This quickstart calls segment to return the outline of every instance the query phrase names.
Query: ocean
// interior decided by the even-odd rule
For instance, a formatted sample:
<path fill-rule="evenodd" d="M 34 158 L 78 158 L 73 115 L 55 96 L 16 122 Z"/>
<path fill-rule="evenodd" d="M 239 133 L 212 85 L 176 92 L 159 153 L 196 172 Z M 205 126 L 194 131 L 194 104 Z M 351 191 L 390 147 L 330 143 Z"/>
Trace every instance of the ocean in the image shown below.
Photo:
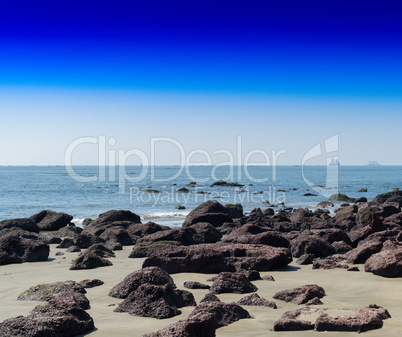
<path fill-rule="evenodd" d="M 342 193 L 355 198 L 363 196 L 369 200 L 378 194 L 402 187 L 402 166 L 253 166 L 249 167 L 239 166 L 191 166 L 187 167 L 171 166 L 145 167 L 141 166 L 115 167 L 76 166 L 71 173 L 63 166 L 0 166 L 0 220 L 15 218 L 28 217 L 44 209 L 71 214 L 74 218 L 73 222 L 80 226 L 84 218 L 96 218 L 99 214 L 112 209 L 122 209 L 129 210 L 141 216 L 144 221 L 151 221 L 172 226 L 180 226 L 187 214 L 199 204 L 209 199 L 215 199 L 223 204 L 232 203 L 241 203 L 246 213 L 257 207 L 264 208 L 272 205 L 278 210 L 282 207 L 306 207 L 313 208 L 334 193 Z M 215 181 L 220 179 L 229 182 L 236 182 L 244 186 L 209 186 Z M 188 189 L 190 193 L 176 193 L 183 187 Z M 152 188 L 160 193 L 145 193 Z M 357 192 L 362 188 L 367 188 L 367 192 Z M 175 209 L 180 204 L 186 209 Z M 187 186 L 191 181 L 197 184 Z"/>

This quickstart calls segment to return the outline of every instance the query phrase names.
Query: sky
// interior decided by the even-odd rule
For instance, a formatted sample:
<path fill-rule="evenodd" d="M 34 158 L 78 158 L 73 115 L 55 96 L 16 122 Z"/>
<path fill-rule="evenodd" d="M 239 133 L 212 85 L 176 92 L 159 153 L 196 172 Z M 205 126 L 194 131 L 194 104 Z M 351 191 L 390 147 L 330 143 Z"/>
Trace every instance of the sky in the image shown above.
<path fill-rule="evenodd" d="M 143 163 L 142 153 L 151 161 L 151 150 L 154 143 L 154 164 L 179 164 L 183 158 L 195 164 L 227 162 L 229 156 L 222 151 L 229 151 L 240 165 L 248 156 L 249 162 L 273 162 L 274 154 L 283 151 L 276 163 L 280 165 L 299 165 L 307 152 L 317 144 L 322 144 L 323 154 L 311 160 L 311 164 L 325 164 L 325 140 L 337 134 L 339 141 L 337 155 L 342 165 L 365 165 L 370 160 L 377 160 L 384 165 L 402 165 L 400 128 L 402 122 L 402 11 L 396 1 L 305 1 L 188 1 L 70 2 L 26 1 L 0 3 L 0 165 L 64 165 L 69 151 L 72 164 L 80 165 L 96 165 L 104 153 L 108 164 L 113 157 L 120 164 Z M 106 147 L 101 146 L 102 137 L 106 138 Z"/>

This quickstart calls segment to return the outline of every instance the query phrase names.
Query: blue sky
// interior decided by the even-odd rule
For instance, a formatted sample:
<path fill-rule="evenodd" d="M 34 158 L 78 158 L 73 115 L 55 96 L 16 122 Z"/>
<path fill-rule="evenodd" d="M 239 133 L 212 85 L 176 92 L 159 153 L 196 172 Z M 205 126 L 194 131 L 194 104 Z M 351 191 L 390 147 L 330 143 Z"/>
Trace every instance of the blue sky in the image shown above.
<path fill-rule="evenodd" d="M 237 136 L 242 136 L 245 152 L 259 148 L 267 151 L 285 149 L 281 164 L 299 164 L 305 152 L 334 134 L 339 134 L 339 157 L 342 164 L 366 164 L 368 160 L 377 160 L 384 164 L 402 164 L 397 156 L 402 118 L 402 13 L 396 2 L 297 1 L 269 2 L 219 1 L 185 2 L 167 1 L 98 3 L 52 2 L 37 1 L 0 4 L 0 86 L 1 142 L 8 145 L 1 150 L 0 165 L 32 165 L 63 164 L 65 150 L 70 142 L 79 137 L 103 135 L 117 139 L 116 150 L 138 148 L 148 154 L 151 137 L 171 137 L 179 141 L 187 152 L 202 148 L 209 152 L 224 148 L 235 152 Z M 96 148 L 89 146 L 78 150 L 74 159 L 77 164 L 96 164 Z M 177 164 L 177 153 L 168 147 L 157 156 L 160 164 Z"/>

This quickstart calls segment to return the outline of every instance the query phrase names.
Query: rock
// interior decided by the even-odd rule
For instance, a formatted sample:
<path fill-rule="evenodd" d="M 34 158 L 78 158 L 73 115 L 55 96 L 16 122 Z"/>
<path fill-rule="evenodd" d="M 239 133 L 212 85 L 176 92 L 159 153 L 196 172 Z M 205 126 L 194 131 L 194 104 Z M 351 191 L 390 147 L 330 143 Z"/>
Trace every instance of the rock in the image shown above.
<path fill-rule="evenodd" d="M 244 185 L 237 182 L 228 183 L 228 182 L 222 180 L 218 180 L 211 184 L 210 187 L 218 186 L 229 187 L 243 187 Z"/>
<path fill-rule="evenodd" d="M 194 245 L 186 247 L 182 246 L 174 246 L 160 250 L 157 254 L 153 254 L 144 261 L 143 267 L 153 266 L 157 266 L 163 269 L 169 273 L 187 272 L 206 273 L 219 273 L 223 271 L 228 271 L 233 272 L 237 270 L 248 269 L 263 271 L 267 271 L 278 268 L 286 267 L 292 260 L 288 249 L 259 245 L 229 244 L 225 243 L 218 243 L 214 244 L 206 244 Z"/>
<path fill-rule="evenodd" d="M 291 302 L 295 304 L 304 304 L 316 297 L 321 298 L 325 296 L 325 292 L 323 288 L 317 285 L 314 284 L 310 285 L 305 285 L 298 288 L 283 290 L 276 293 L 273 297 L 275 299 L 282 300 L 286 302 Z"/>
<path fill-rule="evenodd" d="M 348 271 L 358 271 L 356 272 L 360 271 L 358 267 L 351 267 L 346 270 Z"/>
<path fill-rule="evenodd" d="M 114 241 L 109 241 L 105 243 L 106 248 L 107 248 L 113 251 L 123 250 L 123 248 L 122 244 Z"/>
<path fill-rule="evenodd" d="M 53 211 L 48 210 L 44 210 L 34 215 L 29 218 L 43 231 L 56 231 L 63 227 L 68 225 L 73 218 L 74 217 L 65 213 L 57 213 Z"/>
<path fill-rule="evenodd" d="M 243 273 L 247 278 L 250 281 L 261 280 L 261 277 L 259 272 L 255 270 L 240 270 L 239 272 Z"/>
<path fill-rule="evenodd" d="M 311 254 L 317 257 L 324 257 L 335 253 L 334 247 L 328 242 L 314 235 L 308 235 L 302 234 L 297 237 L 291 241 L 291 251 L 293 257 L 299 257 L 305 254 Z"/>
<path fill-rule="evenodd" d="M 87 289 L 90 288 L 97 287 L 102 285 L 105 283 L 101 280 L 99 279 L 95 279 L 89 280 L 91 279 L 86 279 L 79 282 L 79 284 L 83 286 L 83 287 Z"/>
<path fill-rule="evenodd" d="M 222 237 L 222 236 L 221 232 L 214 227 L 214 226 L 209 223 L 204 223 L 200 222 L 191 226 L 191 229 L 195 231 L 195 234 L 193 234 L 193 242 L 196 243 L 214 243 L 219 241 Z"/>
<path fill-rule="evenodd" d="M 127 312 L 132 315 L 143 317 L 151 317 L 159 319 L 173 317 L 182 313 L 177 309 L 186 306 L 195 306 L 196 304 L 193 295 L 187 291 L 174 289 L 170 284 L 160 285 L 146 283 L 141 285 L 127 296 L 124 301 L 120 303 L 114 312 Z"/>
<path fill-rule="evenodd" d="M 181 188 L 175 191 L 175 193 L 191 193 L 191 191 L 184 187 Z"/>
<path fill-rule="evenodd" d="M 92 234 L 86 233 L 83 232 L 75 237 L 73 240 L 75 245 L 82 249 L 84 249 L 88 248 L 93 245 L 97 243 L 104 243 L 102 239 L 101 239 L 97 236 Z"/>
<path fill-rule="evenodd" d="M 365 263 L 368 258 L 374 254 L 380 252 L 383 246 L 382 242 L 375 240 L 377 241 L 373 241 L 365 243 L 350 251 L 345 254 L 345 258 L 346 258 L 348 263 L 356 264 L 360 264 Z"/>
<path fill-rule="evenodd" d="M 112 264 L 110 261 L 102 257 L 91 251 L 87 250 L 74 260 L 70 268 L 70 270 L 91 269 L 92 269 L 105 266 L 111 266 Z"/>
<path fill-rule="evenodd" d="M 277 309 L 275 302 L 266 300 L 266 299 L 260 297 L 258 294 L 254 293 L 246 296 L 240 299 L 237 303 L 237 304 L 241 305 L 258 306 L 271 307 L 269 308 Z"/>
<path fill-rule="evenodd" d="M 360 197 L 355 200 L 355 204 L 361 203 L 365 203 L 367 202 L 367 198 L 365 197 Z"/>
<path fill-rule="evenodd" d="M 290 311 L 285 312 L 279 320 L 274 323 L 274 331 L 299 331 L 314 330 L 314 324 L 310 321 L 304 320 L 300 320 L 299 317 L 302 316 L 309 317 L 307 316 L 317 312 L 317 310 L 309 307 L 304 307 L 306 308 L 297 309 Z"/>
<path fill-rule="evenodd" d="M 200 303 L 189 316 L 189 319 L 193 319 L 199 317 L 204 317 L 212 314 L 216 322 L 216 327 L 219 328 L 228 325 L 241 319 L 251 318 L 250 314 L 244 309 L 236 303 L 226 303 L 214 301 Z"/>
<path fill-rule="evenodd" d="M 10 233 L 9 235 L 5 235 L 0 237 L 0 265 L 11 264 L 16 263 L 31 262 L 46 261 L 48 258 L 50 249 L 48 244 L 43 241 L 35 239 L 29 239 L 22 237 L 16 233 L 14 234 Z"/>
<path fill-rule="evenodd" d="M 336 254 L 344 254 L 352 250 L 352 247 L 350 245 L 343 241 L 336 241 L 332 243 L 332 246 L 335 248 Z"/>
<path fill-rule="evenodd" d="M 306 193 L 302 196 L 317 196 L 317 194 L 310 193 Z"/>
<path fill-rule="evenodd" d="M 13 219 L 0 221 L 0 231 L 6 228 L 11 228 L 16 227 L 26 231 L 37 233 L 39 233 L 40 229 L 39 227 L 32 219 L 28 218 L 22 218 L 18 219 Z"/>
<path fill-rule="evenodd" d="M 367 188 L 362 188 L 357 191 L 359 192 L 367 192 Z"/>
<path fill-rule="evenodd" d="M 210 289 L 210 286 L 205 284 L 199 283 L 201 282 L 191 281 L 188 281 L 184 282 L 183 286 L 188 289 Z"/>
<path fill-rule="evenodd" d="M 223 207 L 226 209 L 226 213 L 229 217 L 234 218 L 241 218 L 244 216 L 243 212 L 243 208 L 241 204 L 227 204 Z"/>
<path fill-rule="evenodd" d="M 101 239 L 107 243 L 108 242 L 113 242 L 121 244 L 123 246 L 130 245 L 134 245 L 137 241 L 135 237 L 128 232 L 128 230 L 123 227 L 119 226 L 112 226 L 114 227 L 107 228 L 100 236 Z"/>
<path fill-rule="evenodd" d="M 256 208 L 252 210 L 252 212 L 248 216 L 242 219 L 243 223 L 250 224 L 262 227 L 267 227 L 267 229 L 269 229 L 273 227 L 273 221 L 274 217 L 266 217 L 260 208 Z M 277 215 L 277 217 L 279 216 L 281 215 Z M 289 221 L 289 219 L 286 220 Z"/>
<path fill-rule="evenodd" d="M 313 264 L 312 269 L 324 269 L 326 270 L 338 268 L 341 269 L 347 269 L 350 267 L 349 266 L 342 263 L 342 259 L 338 257 L 329 256 L 331 257 L 322 258 L 318 258 L 314 260 Z"/>
<path fill-rule="evenodd" d="M 242 235 L 245 231 L 251 227 L 255 228 L 256 227 L 261 227 L 251 224 L 247 224 L 235 230 L 223 239 L 224 242 L 240 243 L 247 244 L 259 244 L 271 246 L 276 247 L 281 247 L 288 248 L 290 243 L 286 238 L 282 236 L 280 232 L 276 231 L 272 231 L 262 230 L 262 232 L 254 235 L 255 234 Z"/>
<path fill-rule="evenodd" d="M 55 253 L 55 256 L 61 256 L 66 255 L 62 252 L 59 251 Z"/>
<path fill-rule="evenodd" d="M 182 210 L 186 209 L 186 207 L 182 205 L 179 205 L 174 208 L 178 210 Z"/>
<path fill-rule="evenodd" d="M 366 260 L 365 265 L 365 272 L 371 272 L 376 275 L 392 278 L 397 277 L 402 277 L 402 248 L 398 249 L 390 250 L 384 250 L 376 254 L 371 255 L 371 257 Z"/>
<path fill-rule="evenodd" d="M 13 336 L 18 337 L 22 336 L 27 337 L 72 337 L 88 333 L 94 329 L 94 323 L 92 318 L 80 306 L 75 295 L 70 294 L 64 294 L 53 299 L 47 304 L 43 306 L 36 306 L 28 316 L 20 316 L 3 321 L 0 325 L 0 335 L 9 337 Z"/>
<path fill-rule="evenodd" d="M 347 195 L 338 193 L 339 194 L 334 194 L 329 197 L 329 200 L 332 201 L 339 201 L 350 202 L 354 202 L 355 199 L 353 198 L 348 197 Z"/>
<path fill-rule="evenodd" d="M 210 223 L 215 227 L 222 226 L 225 222 L 229 222 L 229 223 L 233 222 L 232 218 L 227 215 L 227 209 L 221 204 L 215 200 L 208 200 L 197 207 L 188 214 L 183 224 L 183 227 L 188 227 L 198 222 L 206 222 Z"/>
<path fill-rule="evenodd" d="M 261 278 L 264 280 L 269 281 L 275 281 L 274 277 L 271 275 L 265 275 Z"/>
<path fill-rule="evenodd" d="M 391 201 L 396 199 L 394 198 L 402 197 L 402 191 L 392 191 L 394 192 L 389 192 L 377 195 L 375 198 L 373 198 L 372 202 L 376 204 L 382 204 L 386 202 L 391 199 Z"/>
<path fill-rule="evenodd" d="M 191 319 L 182 320 L 175 322 L 160 330 L 154 333 L 145 334 L 141 337 L 179 337 L 215 337 L 216 323 L 215 318 L 211 315 L 207 315 L 203 317 L 198 317 Z"/>
<path fill-rule="evenodd" d="M 204 297 L 200 302 L 200 303 L 207 302 L 211 302 L 215 301 L 220 302 L 219 298 L 215 295 L 210 293 L 207 293 Z"/>
<path fill-rule="evenodd" d="M 144 190 L 144 193 L 163 193 L 161 191 L 153 189 L 148 189 Z"/>
<path fill-rule="evenodd" d="M 254 292 L 259 289 L 249 281 L 246 276 L 242 273 L 221 272 L 215 280 L 212 285 L 210 291 L 212 294 L 231 293 L 247 293 Z"/>
<path fill-rule="evenodd" d="M 157 267 L 147 267 L 142 269 L 135 271 L 125 277 L 123 281 L 122 281 L 112 288 L 108 296 L 110 296 L 123 299 L 127 297 L 128 295 L 134 291 L 142 284 L 149 283 L 147 284 L 162 285 L 169 284 L 173 288 L 177 288 L 173 280 L 169 274 L 163 270 Z"/>
<path fill-rule="evenodd" d="M 355 314 L 332 317 L 327 314 L 323 314 L 318 317 L 315 324 L 315 329 L 318 331 L 354 331 L 359 333 L 375 329 L 381 328 L 383 324 L 383 320 L 391 317 L 386 309 L 375 305 L 371 305 L 367 307 L 362 309 L 361 309 Z"/>
<path fill-rule="evenodd" d="M 71 246 L 74 246 L 74 240 L 71 238 L 64 238 L 60 244 L 55 248 L 57 248 L 61 249 L 68 248 Z"/>
<path fill-rule="evenodd" d="M 101 257 L 108 258 L 115 257 L 115 253 L 104 245 L 99 243 L 93 245 L 88 248 L 87 252 L 92 252 Z"/>
<path fill-rule="evenodd" d="M 81 249 L 77 246 L 73 245 L 69 247 L 69 249 L 68 247 L 66 251 L 69 252 L 81 252 Z"/>
<path fill-rule="evenodd" d="M 304 254 L 300 256 L 296 262 L 297 264 L 302 265 L 307 265 L 312 264 L 315 258 L 315 255 L 313 254 Z"/>
<path fill-rule="evenodd" d="M 146 235 L 149 235 L 160 231 L 172 229 L 170 227 L 166 226 L 159 225 L 153 222 L 148 222 L 144 224 L 139 223 L 133 224 L 128 227 L 128 232 L 134 236 L 141 238 Z"/>
<path fill-rule="evenodd" d="M 385 228 L 382 223 L 379 217 L 375 212 L 369 211 L 365 212 L 358 217 L 358 219 L 359 227 L 363 228 L 367 226 L 371 227 L 375 232 L 385 230 Z"/>
<path fill-rule="evenodd" d="M 329 208 L 334 207 L 334 204 L 332 202 L 328 201 L 323 201 L 319 203 L 319 205 L 318 203 L 316 207 L 323 208 Z"/>
<path fill-rule="evenodd" d="M 374 233 L 372 227 L 368 226 L 362 227 L 358 226 L 356 227 L 348 233 L 348 235 L 351 240 L 352 246 L 355 247 L 359 242 L 359 241 L 363 240 L 373 233 Z"/>
<path fill-rule="evenodd" d="M 317 297 L 314 298 L 310 300 L 305 304 L 306 306 L 319 305 L 323 305 L 323 302 Z"/>
<path fill-rule="evenodd" d="M 272 208 L 266 208 L 268 209 L 264 209 L 262 212 L 265 217 L 269 216 L 273 216 L 275 213 L 274 209 Z"/>
<path fill-rule="evenodd" d="M 61 238 L 73 238 L 78 234 L 80 234 L 83 230 L 83 228 L 73 225 L 70 222 L 70 224 L 59 229 L 59 230 L 52 233 L 48 233 L 48 235 L 54 235 Z"/>
<path fill-rule="evenodd" d="M 342 241 L 350 245 L 351 241 L 349 237 L 345 232 L 340 229 L 336 228 L 325 228 L 327 229 L 312 230 L 310 231 L 311 233 L 332 244 L 334 242 L 338 241 Z"/>
<path fill-rule="evenodd" d="M 69 292 L 75 292 L 85 294 L 86 292 L 85 288 L 80 284 L 74 281 L 66 281 L 64 282 L 58 282 L 46 284 L 40 284 L 32 287 L 20 294 L 17 299 L 20 300 L 25 301 L 29 300 L 34 301 L 48 301 L 58 296 L 59 294 Z"/>
<path fill-rule="evenodd" d="M 183 245 L 180 242 L 176 241 L 159 241 L 152 243 L 147 244 L 145 241 L 140 243 L 137 242 L 136 246 L 134 246 L 131 252 L 128 257 L 131 258 L 140 258 L 152 256 L 154 254 L 156 254 L 163 249 L 173 246 L 179 246 Z"/>
<path fill-rule="evenodd" d="M 135 223 L 141 223 L 140 216 L 127 210 L 111 210 L 106 212 L 99 215 L 98 219 L 93 220 L 90 224 L 91 225 L 95 224 L 93 223 L 100 224 L 110 224 L 114 222 L 125 221 Z"/>

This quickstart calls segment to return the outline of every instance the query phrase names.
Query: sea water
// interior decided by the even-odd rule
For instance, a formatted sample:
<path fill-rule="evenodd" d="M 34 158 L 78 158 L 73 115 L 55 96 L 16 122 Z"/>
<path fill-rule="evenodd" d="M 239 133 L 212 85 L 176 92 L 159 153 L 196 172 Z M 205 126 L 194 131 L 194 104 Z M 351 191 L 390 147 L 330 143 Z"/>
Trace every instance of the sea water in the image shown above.
<path fill-rule="evenodd" d="M 71 214 L 78 225 L 86 218 L 96 218 L 100 213 L 113 209 L 129 210 L 141 216 L 144 221 L 152 221 L 173 226 L 180 225 L 188 212 L 204 201 L 211 199 L 217 200 L 223 204 L 232 203 L 241 203 L 246 213 L 257 207 L 264 208 L 271 206 L 277 209 L 284 207 L 306 207 L 313 208 L 334 193 L 342 193 L 355 198 L 364 196 L 370 200 L 378 194 L 402 187 L 402 166 L 268 166 L 237 167 L 221 166 L 192 166 L 188 167 L 168 166 L 145 167 L 139 166 L 121 167 L 73 166 L 73 172 L 68 172 L 64 166 L 1 166 L 0 171 L 0 220 L 15 218 L 28 217 L 44 209 Z M 237 182 L 244 186 L 209 186 L 215 181 L 219 179 L 229 182 Z M 191 193 L 176 193 L 182 187 L 187 188 Z M 144 193 L 150 189 L 156 190 L 161 193 Z M 357 192 L 362 188 L 367 188 L 367 193 Z M 179 205 L 185 206 L 184 210 L 174 209 Z M 185 186 L 195 180 L 196 186 Z"/>

